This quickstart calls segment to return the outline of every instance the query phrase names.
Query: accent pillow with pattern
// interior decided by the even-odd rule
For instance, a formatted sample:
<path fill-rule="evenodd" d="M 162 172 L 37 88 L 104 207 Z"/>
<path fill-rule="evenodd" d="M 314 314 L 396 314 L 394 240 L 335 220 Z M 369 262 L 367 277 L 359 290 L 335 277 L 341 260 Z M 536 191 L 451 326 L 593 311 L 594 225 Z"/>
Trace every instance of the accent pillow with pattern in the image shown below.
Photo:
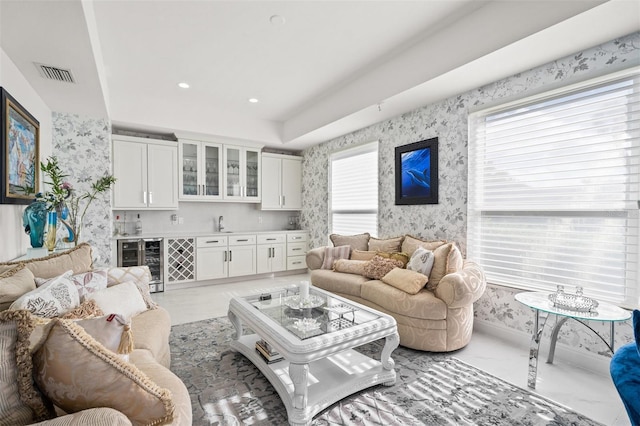
<path fill-rule="evenodd" d="M 73 275 L 69 277 L 76 287 L 80 298 L 80 302 L 84 302 L 89 294 L 102 290 L 107 288 L 107 272 L 104 268 L 95 270 L 79 274 Z M 36 284 L 39 287 L 52 279 L 35 278 Z"/>
<path fill-rule="evenodd" d="M 79 296 L 74 283 L 70 279 L 72 271 L 68 271 L 63 274 L 48 281 L 36 289 L 24 294 L 11 304 L 9 310 L 17 310 L 22 309 L 30 311 L 34 315 L 46 318 L 58 317 L 63 315 L 76 307 L 80 304 Z"/>
<path fill-rule="evenodd" d="M 402 261 L 397 260 L 383 257 L 376 255 L 374 258 L 367 262 L 367 263 L 364 267 L 364 272 L 363 276 L 370 278 L 379 280 L 381 279 L 394 268 L 402 268 Z"/>

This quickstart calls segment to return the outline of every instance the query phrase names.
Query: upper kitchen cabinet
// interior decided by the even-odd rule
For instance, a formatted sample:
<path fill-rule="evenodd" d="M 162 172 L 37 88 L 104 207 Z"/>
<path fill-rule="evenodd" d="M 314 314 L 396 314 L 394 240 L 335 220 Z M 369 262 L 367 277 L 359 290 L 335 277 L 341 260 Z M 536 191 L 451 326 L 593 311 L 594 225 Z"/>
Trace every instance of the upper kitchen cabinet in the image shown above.
<path fill-rule="evenodd" d="M 262 193 L 261 210 L 300 210 L 302 207 L 302 158 L 294 156 L 268 153 L 262 153 Z"/>
<path fill-rule="evenodd" d="M 125 210 L 130 209 L 145 209 L 170 210 L 178 208 L 178 178 L 177 174 L 178 164 L 178 148 L 175 142 L 148 139 L 117 135 L 113 135 L 113 175 L 117 179 L 113 188 L 113 209 Z"/>
<path fill-rule="evenodd" d="M 224 159 L 223 164 L 225 168 L 223 178 L 224 200 L 238 201 L 259 202 L 261 198 L 261 185 L 260 181 L 261 153 L 259 149 L 237 146 L 227 145 L 223 145 L 224 155 Z"/>
<path fill-rule="evenodd" d="M 222 145 L 216 143 L 186 140 L 180 139 L 179 144 L 179 199 L 183 201 L 217 201 L 222 199 L 221 185 L 222 177 Z"/>

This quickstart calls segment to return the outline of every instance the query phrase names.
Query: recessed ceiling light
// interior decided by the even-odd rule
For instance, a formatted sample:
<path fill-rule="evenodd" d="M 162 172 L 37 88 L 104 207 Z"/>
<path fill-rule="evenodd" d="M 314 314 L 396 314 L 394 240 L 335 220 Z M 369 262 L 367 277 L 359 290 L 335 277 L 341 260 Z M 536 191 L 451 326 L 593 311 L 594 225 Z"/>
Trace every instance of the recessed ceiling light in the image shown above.
<path fill-rule="evenodd" d="M 249 97 L 248 102 L 253 103 L 257 103 L 260 101 L 256 98 L 250 98 Z"/>
<path fill-rule="evenodd" d="M 182 82 L 178 83 L 179 88 L 187 89 L 191 86 L 187 83 L 185 82 Z"/>
<path fill-rule="evenodd" d="M 270 23 L 275 26 L 279 26 L 284 25 L 286 21 L 284 17 L 280 15 L 272 15 L 269 19 Z"/>

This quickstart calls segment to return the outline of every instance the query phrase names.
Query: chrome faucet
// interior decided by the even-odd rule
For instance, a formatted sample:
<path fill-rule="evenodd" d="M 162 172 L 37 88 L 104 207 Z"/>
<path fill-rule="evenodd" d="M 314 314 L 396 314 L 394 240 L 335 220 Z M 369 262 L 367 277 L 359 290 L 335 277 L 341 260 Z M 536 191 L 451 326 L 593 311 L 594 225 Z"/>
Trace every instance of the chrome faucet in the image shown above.
<path fill-rule="evenodd" d="M 218 228 L 219 232 L 222 232 L 224 230 L 223 217 L 224 216 L 219 216 Z"/>

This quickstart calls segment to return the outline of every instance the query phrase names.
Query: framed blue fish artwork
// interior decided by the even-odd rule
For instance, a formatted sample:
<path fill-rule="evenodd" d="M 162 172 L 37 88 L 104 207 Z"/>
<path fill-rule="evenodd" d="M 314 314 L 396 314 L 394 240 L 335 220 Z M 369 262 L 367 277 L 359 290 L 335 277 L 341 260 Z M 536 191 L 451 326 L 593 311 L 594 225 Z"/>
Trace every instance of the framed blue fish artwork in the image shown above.
<path fill-rule="evenodd" d="M 395 150 L 396 205 L 434 204 L 438 204 L 438 137 L 394 148 Z"/>

